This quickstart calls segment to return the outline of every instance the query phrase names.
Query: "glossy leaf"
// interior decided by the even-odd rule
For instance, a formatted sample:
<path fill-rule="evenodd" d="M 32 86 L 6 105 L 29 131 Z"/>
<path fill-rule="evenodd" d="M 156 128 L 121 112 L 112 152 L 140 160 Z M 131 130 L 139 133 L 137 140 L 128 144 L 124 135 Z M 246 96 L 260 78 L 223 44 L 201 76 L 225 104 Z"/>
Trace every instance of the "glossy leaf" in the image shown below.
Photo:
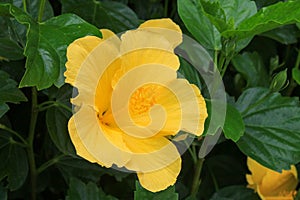
<path fill-rule="evenodd" d="M 20 83 L 20 87 L 37 86 L 38 90 L 47 88 L 54 84 L 59 87 L 64 84 L 64 79 L 63 72 L 65 71 L 66 53 L 66 49 L 69 44 L 76 39 L 88 35 L 96 35 L 100 37 L 102 35 L 97 28 L 89 24 L 77 16 L 72 14 L 61 15 L 39 24 L 34 21 L 31 17 L 18 8 L 8 4 L 0 5 L 0 14 L 13 15 L 19 23 L 28 25 L 27 40 L 26 47 L 24 53 L 27 58 L 26 63 L 26 71 Z"/>
<path fill-rule="evenodd" d="M 236 108 L 241 112 L 246 128 L 244 134 L 237 143 L 241 151 L 246 155 L 254 159 L 258 162 L 267 167 L 274 170 L 280 171 L 283 169 L 289 169 L 290 165 L 300 162 L 300 122 L 299 124 L 300 116 L 300 110 L 299 101 L 297 98 L 283 97 L 278 93 L 273 93 L 269 90 L 265 88 L 251 88 L 243 92 L 243 93 L 236 102 Z"/>
<path fill-rule="evenodd" d="M 258 200 L 260 199 L 258 195 L 255 193 L 253 189 L 246 188 L 246 186 L 238 185 L 234 186 L 229 186 L 221 189 L 214 194 L 210 199 L 211 200 L 242 200 L 240 199 L 247 200 Z"/>
<path fill-rule="evenodd" d="M 204 46 L 206 48 L 210 50 L 220 50 L 221 48 L 221 37 L 219 32 L 206 16 L 205 13 L 202 8 L 200 1 L 196 0 L 178 0 L 178 11 L 181 18 L 187 28 L 200 44 Z"/>
<path fill-rule="evenodd" d="M 116 33 L 122 32 L 126 30 L 135 28 L 139 25 L 139 21 L 135 13 L 127 6 L 118 2 L 108 1 L 86 0 L 88 1 L 74 0 L 62 0 L 62 13 L 73 13 L 78 15 L 87 21 L 95 25 L 99 28 L 107 28 L 112 30 Z"/>
<path fill-rule="evenodd" d="M 0 200 L 7 200 L 7 191 L 5 187 L 4 189 L 4 187 L 0 185 Z"/>
<path fill-rule="evenodd" d="M 134 193 L 134 200 L 146 199 L 148 200 L 165 199 L 172 200 L 176 200 L 178 199 L 178 195 L 175 191 L 175 186 L 171 186 L 165 190 L 158 192 L 154 193 L 146 190 L 147 189 L 142 188 L 138 181 L 136 183 L 136 190 Z"/>
<path fill-rule="evenodd" d="M 223 129 L 224 134 L 227 139 L 230 139 L 234 141 L 235 142 L 237 142 L 242 135 L 244 134 L 245 126 L 242 118 L 241 115 L 237 109 L 229 104 L 227 104 L 226 113 L 225 123 Z"/>
<path fill-rule="evenodd" d="M 8 102 L 11 103 L 18 103 L 21 101 L 27 101 L 27 99 L 21 91 L 17 88 L 17 84 L 14 80 L 10 79 L 8 74 L 5 72 L 0 70 L 0 117 L 2 117 L 8 110 L 9 109 L 7 104 L 4 104 Z"/>
<path fill-rule="evenodd" d="M 257 52 L 252 53 L 246 52 L 244 53 L 236 56 L 232 59 L 232 63 L 235 68 L 238 72 L 242 74 L 242 75 L 247 82 L 247 87 L 265 86 L 266 88 L 269 84 L 268 75 L 262 59 L 261 58 Z"/>
<path fill-rule="evenodd" d="M 74 178 L 71 178 L 69 187 L 68 192 L 68 196 L 67 194 L 66 200 L 117 200 L 116 198 L 109 195 L 107 195 L 103 192 L 101 188 L 100 188 L 95 184 L 96 183 L 90 182 L 86 184 L 78 179 Z"/>
<path fill-rule="evenodd" d="M 239 25 L 242 21 L 250 17 L 256 13 L 257 11 L 256 6 L 254 2 L 249 0 L 240 1 L 240 0 L 229 1 L 225 0 L 211 1 L 202 0 L 201 3 L 206 14 L 212 23 L 217 27 L 220 32 L 223 32 L 227 30 L 233 29 Z"/>
<path fill-rule="evenodd" d="M 222 36 L 227 37 L 237 37 L 240 39 L 260 34 L 279 27 L 285 25 L 300 22 L 300 1 L 289 1 L 285 2 L 280 2 L 263 8 L 256 14 L 240 23 L 236 29 L 237 30 L 229 30 L 222 33 Z"/>

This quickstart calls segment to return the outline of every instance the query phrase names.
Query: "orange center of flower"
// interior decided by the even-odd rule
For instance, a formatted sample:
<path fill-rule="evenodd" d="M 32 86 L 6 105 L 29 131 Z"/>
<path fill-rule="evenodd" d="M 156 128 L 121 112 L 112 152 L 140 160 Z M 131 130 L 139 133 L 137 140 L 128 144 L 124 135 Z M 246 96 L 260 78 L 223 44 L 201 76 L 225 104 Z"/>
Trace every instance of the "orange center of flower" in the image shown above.
<path fill-rule="evenodd" d="M 152 106 L 157 103 L 155 93 L 157 90 L 159 86 L 151 84 L 147 84 L 149 85 L 146 85 L 137 89 L 132 95 L 130 99 L 129 106 L 131 116 L 132 115 L 137 115 L 145 113 L 147 113 Z"/>

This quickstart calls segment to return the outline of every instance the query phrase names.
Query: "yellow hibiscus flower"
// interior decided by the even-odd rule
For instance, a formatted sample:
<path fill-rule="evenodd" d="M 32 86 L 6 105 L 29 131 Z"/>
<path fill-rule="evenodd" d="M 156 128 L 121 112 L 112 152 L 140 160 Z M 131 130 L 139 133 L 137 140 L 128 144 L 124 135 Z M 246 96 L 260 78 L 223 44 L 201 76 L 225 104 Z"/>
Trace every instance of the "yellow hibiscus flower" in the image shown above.
<path fill-rule="evenodd" d="M 138 29 L 125 32 L 120 38 L 110 31 L 105 29 L 101 30 L 103 38 L 88 36 L 76 40 L 67 48 L 67 59 L 65 76 L 67 82 L 74 86 L 77 90 L 78 95 L 71 100 L 75 112 L 69 121 L 68 127 L 70 136 L 78 155 L 90 161 L 106 167 L 115 166 L 137 172 L 138 179 L 143 187 L 153 192 L 163 190 L 175 183 L 181 168 L 181 157 L 175 145 L 170 139 L 181 130 L 200 136 L 204 128 L 204 124 L 207 114 L 205 102 L 198 88 L 184 79 L 177 79 L 177 71 L 179 67 L 179 59 L 174 53 L 174 48 L 182 42 L 182 34 L 179 26 L 169 19 L 148 20 L 140 25 Z"/>
<path fill-rule="evenodd" d="M 262 200 L 293 200 L 296 193 L 296 188 L 298 183 L 296 166 L 292 165 L 290 170 L 284 170 L 280 173 L 267 168 L 261 165 L 257 162 L 249 157 L 248 156 L 247 163 L 248 167 L 252 174 L 251 175 L 247 174 L 246 177 L 248 183 L 248 187 L 249 187 L 257 191 Z"/>

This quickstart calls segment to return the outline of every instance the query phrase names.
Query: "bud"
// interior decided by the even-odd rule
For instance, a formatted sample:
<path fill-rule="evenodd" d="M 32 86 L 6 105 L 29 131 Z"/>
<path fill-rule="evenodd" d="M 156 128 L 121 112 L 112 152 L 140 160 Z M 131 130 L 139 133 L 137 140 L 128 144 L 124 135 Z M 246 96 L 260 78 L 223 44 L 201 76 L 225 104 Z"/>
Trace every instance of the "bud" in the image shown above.
<path fill-rule="evenodd" d="M 284 70 L 275 75 L 270 85 L 270 87 L 271 91 L 276 92 L 277 92 L 285 88 L 287 84 L 286 85 L 287 77 L 287 69 Z"/>

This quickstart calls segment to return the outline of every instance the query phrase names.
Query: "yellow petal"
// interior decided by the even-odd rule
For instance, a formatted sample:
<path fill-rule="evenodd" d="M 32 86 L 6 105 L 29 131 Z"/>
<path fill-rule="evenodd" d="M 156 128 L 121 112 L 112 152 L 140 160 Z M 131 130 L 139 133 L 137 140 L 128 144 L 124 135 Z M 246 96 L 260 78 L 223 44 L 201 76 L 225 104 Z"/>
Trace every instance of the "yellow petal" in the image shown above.
<path fill-rule="evenodd" d="M 99 109 L 95 105 L 95 100 L 97 105 L 101 105 L 108 106 L 101 102 L 97 104 L 98 101 L 102 101 L 108 102 L 110 98 L 110 94 L 112 90 L 111 85 L 111 80 L 116 70 L 120 67 L 119 57 L 119 47 L 115 45 L 115 37 L 110 37 L 96 46 L 94 49 L 86 58 L 79 71 L 75 81 L 73 85 L 78 89 L 78 96 L 74 99 L 72 99 L 72 103 L 76 105 L 86 104 L 92 106 L 100 112 Z M 99 99 L 99 93 L 102 96 Z M 101 85 L 99 88 L 99 83 Z"/>
<path fill-rule="evenodd" d="M 291 170 L 283 170 L 282 173 L 277 172 L 272 170 L 268 170 L 262 181 L 261 185 L 259 187 L 259 191 L 261 195 L 266 196 L 278 196 L 282 195 L 286 193 L 288 194 L 295 190 L 297 186 L 298 183 L 297 176 L 294 175 L 297 173 L 295 166 L 291 166 Z"/>
<path fill-rule="evenodd" d="M 157 33 L 160 35 L 162 35 L 167 39 L 168 39 L 171 44 L 173 44 L 173 46 L 174 48 L 182 42 L 182 33 L 180 27 L 176 24 L 170 19 L 152 19 L 154 20 L 149 20 L 143 23 L 139 26 L 139 29 L 143 29 L 149 31 Z"/>
<path fill-rule="evenodd" d="M 67 51 L 67 58 L 66 69 L 67 69 L 64 75 L 66 78 L 65 82 L 74 85 L 74 83 L 80 68 L 90 52 L 99 44 L 100 44 L 101 40 L 100 38 L 93 36 L 85 36 L 87 37 L 80 38 L 76 40 L 68 46 Z"/>
<path fill-rule="evenodd" d="M 160 169 L 164 168 L 172 163 L 176 160 L 180 158 L 180 155 L 175 145 L 166 138 L 162 137 L 154 137 L 145 139 L 137 138 L 124 134 L 123 137 L 125 143 L 128 148 L 132 153 L 131 159 L 125 166 L 127 169 L 139 172 L 151 172 Z"/>
<path fill-rule="evenodd" d="M 91 155 L 83 144 L 77 133 L 76 127 L 74 121 L 74 117 L 71 117 L 68 124 L 68 128 L 70 137 L 72 142 L 75 147 L 76 153 L 83 158 L 93 163 L 97 162 L 99 165 L 104 166 L 104 165 L 101 161 L 97 160 Z"/>
<path fill-rule="evenodd" d="M 113 87 L 114 87 L 121 77 L 128 72 L 134 68 L 139 67 L 146 64 L 160 64 L 171 68 L 177 71 L 180 65 L 178 57 L 173 53 L 165 50 L 159 49 L 137 49 L 122 55 L 122 68 L 116 73 L 112 83 Z"/>
<path fill-rule="evenodd" d="M 247 159 L 247 163 L 248 167 L 252 174 L 252 179 L 254 183 L 255 184 L 260 185 L 264 177 L 269 169 L 263 166 L 251 158 L 249 156 Z M 251 184 L 250 182 L 249 184 Z"/>
<path fill-rule="evenodd" d="M 175 184 L 178 175 L 179 175 L 181 167 L 181 160 L 180 158 L 168 166 L 160 170 L 155 171 L 146 173 L 137 173 L 140 183 L 143 187 L 152 192 L 157 192 L 165 189 L 170 186 Z"/>
<path fill-rule="evenodd" d="M 123 150 L 126 148 L 125 143 L 121 149 L 119 145 L 122 143 L 122 139 L 121 135 L 114 135 L 113 141 L 109 140 L 105 135 L 110 133 L 103 133 L 108 130 L 102 128 L 99 123 L 99 120 L 97 116 L 97 112 L 90 106 L 86 105 L 82 105 L 77 113 L 73 115 L 75 127 L 76 125 L 77 134 L 80 140 L 85 147 L 88 152 L 98 161 L 104 164 L 105 166 L 110 167 L 115 163 L 118 167 L 122 167 L 130 160 L 130 154 Z"/>
<path fill-rule="evenodd" d="M 132 30 L 128 31 L 121 36 L 121 41 L 120 51 L 122 55 L 124 55 L 130 52 L 142 49 L 156 49 L 164 51 L 168 51 L 173 53 L 174 49 L 174 45 L 167 39 L 164 36 L 157 33 L 142 29 L 138 29 L 136 30 Z"/>

